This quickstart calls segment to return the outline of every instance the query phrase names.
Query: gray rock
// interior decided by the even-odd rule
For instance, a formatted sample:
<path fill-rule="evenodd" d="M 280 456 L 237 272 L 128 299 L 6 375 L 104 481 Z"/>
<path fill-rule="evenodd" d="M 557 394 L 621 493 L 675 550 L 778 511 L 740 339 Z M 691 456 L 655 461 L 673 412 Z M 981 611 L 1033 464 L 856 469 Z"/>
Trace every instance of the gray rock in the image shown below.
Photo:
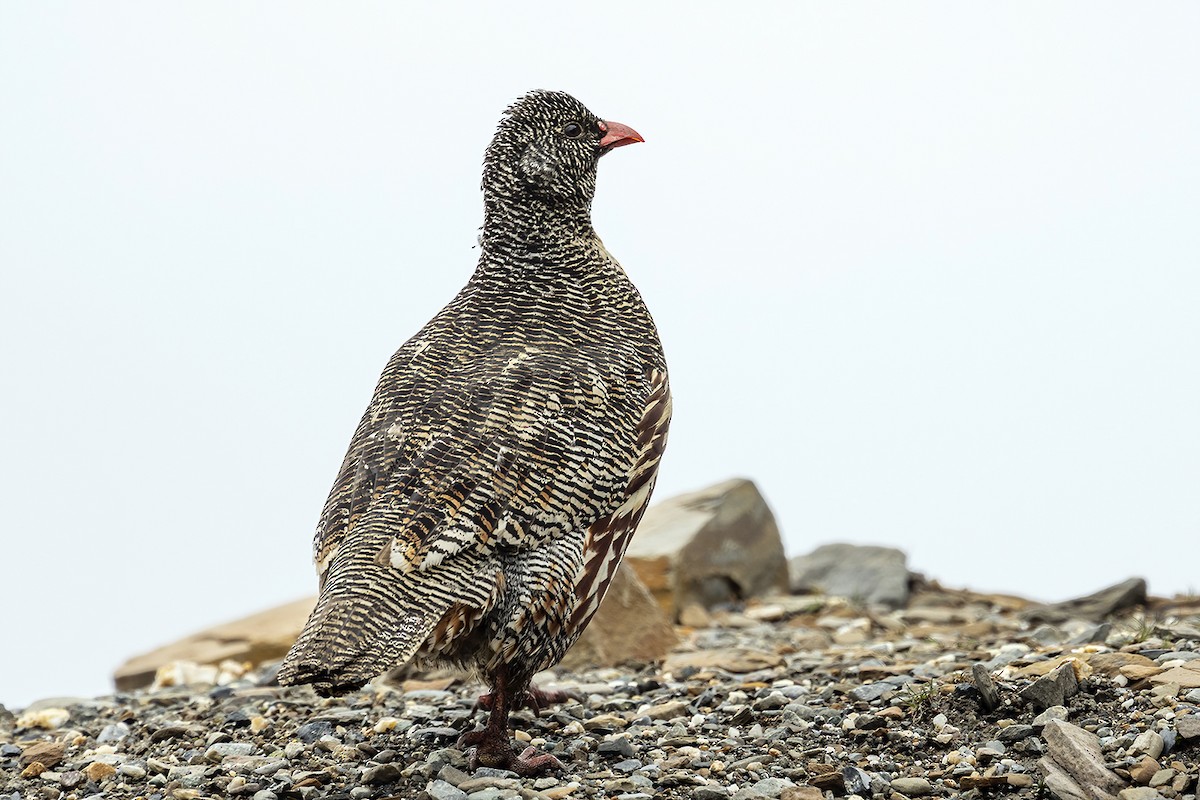
<path fill-rule="evenodd" d="M 862 685 L 851 690 L 850 695 L 858 700 L 868 702 L 884 696 L 884 695 L 895 691 L 896 686 L 883 682 L 877 682 L 875 683 Z"/>
<path fill-rule="evenodd" d="M 621 736 L 609 741 L 601 742 L 596 751 L 601 755 L 609 757 L 618 756 L 627 759 L 635 757 L 636 752 L 627 737 Z"/>
<path fill-rule="evenodd" d="M 439 779 L 456 787 L 460 785 L 470 778 L 466 773 L 451 765 L 447 764 L 441 768 L 437 776 Z"/>
<path fill-rule="evenodd" d="M 745 479 L 733 479 L 697 492 L 672 497 L 648 509 L 626 553 L 625 560 L 663 607 L 672 608 L 677 619 L 679 612 L 691 605 L 707 608 L 787 590 L 787 566 L 783 546 L 773 514 L 753 482 Z"/>
<path fill-rule="evenodd" d="M 368 785 L 377 785 L 392 782 L 401 777 L 401 771 L 399 767 L 394 764 L 389 763 L 368 768 L 364 770 L 361 777 L 361 781 Z"/>
<path fill-rule="evenodd" d="M 255 745 L 248 743 L 227 742 L 215 744 L 207 748 L 204 754 L 205 760 L 214 763 L 219 763 L 225 758 L 233 756 L 247 756 L 252 754 L 257 749 Z"/>
<path fill-rule="evenodd" d="M 1070 663 L 1064 663 L 1048 674 L 1038 679 L 1032 684 L 1021 691 L 1020 696 L 1040 711 L 1051 707 L 1064 705 L 1066 699 L 1075 695 L 1078 691 L 1078 684 L 1073 667 Z"/>
<path fill-rule="evenodd" d="M 1157 789 L 1146 787 L 1130 787 L 1120 791 L 1117 796 L 1119 800 L 1161 800 L 1162 796 Z"/>
<path fill-rule="evenodd" d="M 1051 757 L 1047 756 L 1039 760 L 1038 767 L 1045 784 L 1051 795 L 1058 800 L 1096 800 L 1093 796 L 1082 788 L 1069 773 L 1064 770 Z"/>
<path fill-rule="evenodd" d="M 1074 619 L 1079 619 L 1100 622 L 1113 613 L 1145 603 L 1147 598 L 1147 584 L 1143 578 L 1131 578 L 1119 584 L 1111 586 L 1089 595 L 1054 604 L 1032 608 L 1022 614 L 1028 621 L 1035 622 L 1059 623 Z"/>
<path fill-rule="evenodd" d="M 985 711 L 991 711 L 999 706 L 1000 699 L 998 690 L 986 667 L 980 663 L 974 663 L 972 667 L 972 680 L 980 695 L 982 705 Z"/>
<path fill-rule="evenodd" d="M 879 605 L 894 609 L 906 606 L 909 594 L 909 572 L 906 565 L 906 554 L 895 548 L 846 544 L 832 544 L 819 547 L 809 554 L 791 559 L 789 563 L 790 587 L 793 593 L 817 592 L 852 599 L 871 605 Z"/>
<path fill-rule="evenodd" d="M 1021 741 L 1035 735 L 1037 730 L 1033 725 L 1016 724 L 1001 729 L 997 735 L 998 741 L 1010 743 Z"/>
<path fill-rule="evenodd" d="M 871 780 L 869 775 L 863 770 L 854 766 L 847 766 L 842 769 L 842 776 L 847 794 L 855 794 L 865 796 L 869 796 L 871 792 Z"/>
<path fill-rule="evenodd" d="M 891 789 L 902 794 L 912 796 L 921 796 L 930 794 L 933 790 L 932 784 L 927 779 L 920 777 L 901 777 L 891 780 L 890 785 Z"/>
<path fill-rule="evenodd" d="M 706 785 L 695 788 L 691 796 L 691 800 L 726 800 L 729 796 L 727 790 L 723 787 L 715 785 Z"/>
<path fill-rule="evenodd" d="M 97 737 L 97 743 L 112 743 L 121 741 L 129 735 L 130 729 L 128 725 L 122 722 L 106 725 Z"/>
<path fill-rule="evenodd" d="M 1164 743 L 1161 735 L 1152 730 L 1147 730 L 1138 734 L 1128 750 L 1129 755 L 1134 757 L 1147 756 L 1152 759 L 1156 759 L 1162 754 Z"/>
<path fill-rule="evenodd" d="M 1032 720 L 1032 725 L 1036 728 L 1043 728 L 1050 720 L 1057 720 L 1066 721 L 1069 716 L 1069 712 L 1064 706 L 1056 705 L 1048 708 Z"/>
<path fill-rule="evenodd" d="M 300 726 L 297 730 L 297 737 L 303 742 L 307 744 L 312 744 L 323 736 L 333 734 L 333 725 L 328 722 L 310 722 Z"/>
<path fill-rule="evenodd" d="M 430 782 L 425 790 L 432 800 L 466 800 L 467 793 L 447 782 L 439 779 Z"/>
<path fill-rule="evenodd" d="M 1177 717 L 1175 720 L 1175 729 L 1179 737 L 1187 740 L 1200 738 L 1200 713 L 1194 712 L 1187 715 Z"/>
<path fill-rule="evenodd" d="M 1043 735 L 1048 747 L 1048 757 L 1073 779 L 1075 784 L 1090 793 L 1095 790 L 1114 794 L 1126 786 L 1125 782 L 1105 766 L 1099 739 L 1096 735 L 1064 721 L 1052 720 L 1045 725 Z"/>

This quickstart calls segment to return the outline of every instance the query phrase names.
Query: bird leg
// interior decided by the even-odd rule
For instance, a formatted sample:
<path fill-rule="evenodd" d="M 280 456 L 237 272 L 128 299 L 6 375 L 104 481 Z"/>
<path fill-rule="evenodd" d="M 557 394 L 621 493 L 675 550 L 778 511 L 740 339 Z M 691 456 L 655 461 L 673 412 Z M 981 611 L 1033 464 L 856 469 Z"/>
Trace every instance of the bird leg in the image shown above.
<path fill-rule="evenodd" d="M 564 702 L 570 699 L 577 699 L 575 695 L 570 692 L 562 690 L 545 690 L 534 687 L 530 687 L 518 700 L 512 710 L 527 708 L 537 715 L 545 708 L 550 705 Z M 493 706 L 493 693 L 486 693 L 478 696 L 476 706 L 490 711 Z"/>
<path fill-rule="evenodd" d="M 514 696 L 518 692 L 511 692 L 507 685 L 507 670 L 502 667 L 495 673 L 493 689 L 490 695 L 489 719 L 483 728 L 464 734 L 459 740 L 459 747 L 474 747 L 470 760 L 472 768 L 482 766 L 506 769 L 523 776 L 531 776 L 554 770 L 562 770 L 563 766 L 555 756 L 543 753 L 531 746 L 518 755 L 514 752 L 508 730 L 508 719 Z"/>

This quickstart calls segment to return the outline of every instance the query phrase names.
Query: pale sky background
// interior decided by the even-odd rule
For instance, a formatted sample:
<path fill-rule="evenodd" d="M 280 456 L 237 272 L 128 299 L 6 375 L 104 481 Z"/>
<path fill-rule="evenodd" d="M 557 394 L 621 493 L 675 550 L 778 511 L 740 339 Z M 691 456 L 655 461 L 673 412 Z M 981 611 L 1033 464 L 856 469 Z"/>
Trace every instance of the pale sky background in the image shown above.
<path fill-rule="evenodd" d="M 603 160 L 594 212 L 597 229 L 643 291 L 666 344 L 677 408 L 658 498 L 743 474 L 756 480 L 774 508 L 792 555 L 835 540 L 902 547 L 914 568 L 949 585 L 1061 600 L 1140 574 L 1160 596 L 1200 588 L 1200 4 L 1073 3 L 570 4 L 218 3 L 174 4 L 3 2 L 0 6 L 0 473 L 5 574 L 0 702 L 17 708 L 41 696 L 108 692 L 110 671 L 125 658 L 195 630 L 315 592 L 310 535 L 351 433 L 388 356 L 464 284 L 477 258 L 480 158 L 504 106 L 529 88 L 568 89 L 600 115 L 635 127 L 647 140 Z"/>

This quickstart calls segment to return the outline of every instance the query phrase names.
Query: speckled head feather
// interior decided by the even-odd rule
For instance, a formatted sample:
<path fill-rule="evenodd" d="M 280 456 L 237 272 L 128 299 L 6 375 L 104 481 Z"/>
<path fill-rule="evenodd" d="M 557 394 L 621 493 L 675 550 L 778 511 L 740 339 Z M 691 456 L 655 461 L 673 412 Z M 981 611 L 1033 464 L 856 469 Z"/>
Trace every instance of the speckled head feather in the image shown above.
<path fill-rule="evenodd" d="M 672 412 L 665 360 L 652 318 L 636 289 L 592 229 L 590 215 L 598 159 L 611 148 L 642 140 L 630 127 L 602 120 L 566 93 L 534 91 L 508 109 L 485 156 L 483 243 L 474 276 L 455 298 L 395 353 L 386 367 L 355 434 L 321 515 L 313 545 L 321 589 L 317 605 L 278 672 L 281 684 L 311 683 L 321 694 L 348 692 L 392 666 L 420 657 L 477 668 L 496 697 L 487 728 L 473 735 L 481 763 L 529 773 L 557 763 L 551 756 L 516 757 L 507 738 L 507 713 L 525 694 L 534 673 L 558 662 L 595 614 L 651 495 Z"/>
<path fill-rule="evenodd" d="M 482 186 L 486 202 L 490 200 L 520 201 L 534 199 L 553 204 L 567 204 L 587 211 L 595 192 L 597 163 L 603 151 L 599 143 L 603 135 L 602 120 L 569 94 L 536 89 L 526 94 L 507 109 L 485 154 Z"/>

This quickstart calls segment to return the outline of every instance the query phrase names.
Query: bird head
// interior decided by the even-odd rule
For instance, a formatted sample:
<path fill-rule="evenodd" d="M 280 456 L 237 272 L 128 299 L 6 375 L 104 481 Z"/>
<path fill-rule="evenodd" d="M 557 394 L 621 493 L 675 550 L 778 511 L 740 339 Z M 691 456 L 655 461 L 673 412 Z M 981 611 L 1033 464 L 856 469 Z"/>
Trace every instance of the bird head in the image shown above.
<path fill-rule="evenodd" d="M 601 156 L 616 147 L 643 141 L 642 137 L 628 126 L 600 119 L 572 96 L 562 92 L 535 90 L 526 94 L 507 109 L 485 154 L 483 188 L 486 198 L 516 200 L 535 198 L 552 205 L 589 207 L 595 191 L 597 163 Z"/>

